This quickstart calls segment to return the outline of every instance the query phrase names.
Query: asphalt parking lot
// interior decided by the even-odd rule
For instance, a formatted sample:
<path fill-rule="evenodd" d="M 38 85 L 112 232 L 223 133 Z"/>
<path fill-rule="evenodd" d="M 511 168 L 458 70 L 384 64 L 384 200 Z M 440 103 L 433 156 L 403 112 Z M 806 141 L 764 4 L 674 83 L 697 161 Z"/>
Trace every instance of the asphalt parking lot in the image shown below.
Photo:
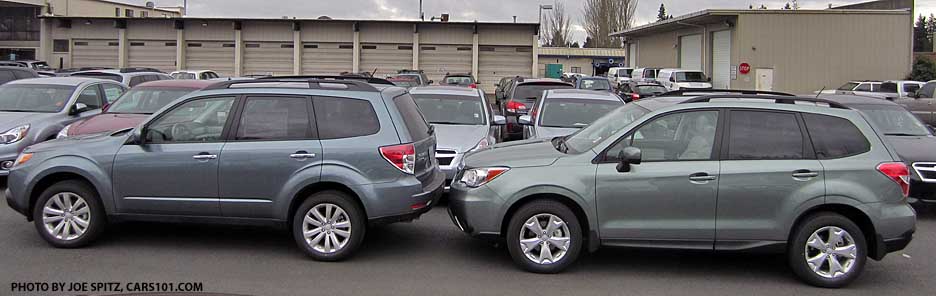
<path fill-rule="evenodd" d="M 936 289 L 936 262 L 932 245 L 936 245 L 936 210 L 920 212 L 917 235 L 907 250 L 889 255 L 881 262 L 870 261 L 861 277 L 855 283 L 842 290 L 824 290 L 802 284 L 792 276 L 782 256 L 751 254 L 713 254 L 705 252 L 672 252 L 620 249 L 604 249 L 585 257 L 567 272 L 556 275 L 538 275 L 517 270 L 506 251 L 465 236 L 451 224 L 443 204 L 415 222 L 383 226 L 370 231 L 360 252 L 346 262 L 326 263 L 309 260 L 299 250 L 287 232 L 266 228 L 168 224 L 130 223 L 113 226 L 101 240 L 87 248 L 70 250 L 50 248 L 36 233 L 34 227 L 4 204 L 0 208 L 0 227 L 4 235 L 0 242 L 0 280 L 6 287 L 0 288 L 0 295 L 9 295 L 11 282 L 201 282 L 205 291 L 257 295 L 514 295 L 548 294 L 587 295 L 883 295 L 931 295 Z M 15 293 L 12 295 L 37 295 L 41 294 Z"/>

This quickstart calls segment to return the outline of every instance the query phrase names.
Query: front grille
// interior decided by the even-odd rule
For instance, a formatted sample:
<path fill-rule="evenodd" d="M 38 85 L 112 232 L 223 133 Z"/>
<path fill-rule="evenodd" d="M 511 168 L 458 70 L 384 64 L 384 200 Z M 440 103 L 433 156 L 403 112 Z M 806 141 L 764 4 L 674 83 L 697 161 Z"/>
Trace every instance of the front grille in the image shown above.
<path fill-rule="evenodd" d="M 924 182 L 932 183 L 936 183 L 936 163 L 930 162 L 919 162 L 912 165 L 914 169 Z"/>
<path fill-rule="evenodd" d="M 436 152 L 436 158 L 441 166 L 447 166 L 451 165 L 454 159 L 457 154 L 457 152 L 453 150 L 443 149 L 437 149 Z"/>

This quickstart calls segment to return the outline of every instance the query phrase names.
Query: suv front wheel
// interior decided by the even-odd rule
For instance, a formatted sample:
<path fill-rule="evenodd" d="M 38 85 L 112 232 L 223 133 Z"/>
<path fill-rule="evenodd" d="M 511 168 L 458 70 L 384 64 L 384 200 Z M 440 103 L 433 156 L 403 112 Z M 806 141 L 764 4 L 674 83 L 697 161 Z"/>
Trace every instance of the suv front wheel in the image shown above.
<path fill-rule="evenodd" d="M 788 251 L 789 263 L 794 273 L 802 280 L 809 284 L 820 287 L 833 288 L 843 287 L 858 277 L 862 271 L 867 258 L 867 244 L 864 235 L 857 225 L 848 218 L 834 213 L 825 212 L 808 216 L 795 231 L 790 243 Z"/>
<path fill-rule="evenodd" d="M 56 183 L 46 189 L 38 199 L 33 210 L 34 224 L 43 239 L 53 246 L 60 248 L 76 248 L 84 246 L 95 240 L 101 234 L 106 223 L 105 212 L 96 192 L 86 183 L 73 180 L 68 180 Z"/>
<path fill-rule="evenodd" d="M 561 203 L 549 200 L 538 200 L 522 206 L 511 218 L 507 230 L 507 246 L 513 260 L 525 270 L 537 273 L 557 273 L 562 271 L 576 260 L 579 255 L 582 244 L 582 231 L 576 216 L 568 207 Z"/>
<path fill-rule="evenodd" d="M 293 231 L 294 237 L 301 249 L 315 260 L 324 261 L 338 261 L 349 257 L 362 243 L 366 228 L 363 211 L 346 194 L 336 191 L 324 191 L 312 195 L 302 203 L 295 213 L 293 224 Z"/>

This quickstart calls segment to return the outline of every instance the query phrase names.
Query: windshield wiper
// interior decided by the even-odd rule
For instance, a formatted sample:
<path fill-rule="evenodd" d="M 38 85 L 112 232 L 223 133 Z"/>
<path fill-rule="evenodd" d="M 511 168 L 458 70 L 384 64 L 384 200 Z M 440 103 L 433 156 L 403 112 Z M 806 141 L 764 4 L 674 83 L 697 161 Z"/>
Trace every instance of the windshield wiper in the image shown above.
<path fill-rule="evenodd" d="M 458 125 L 474 125 L 476 124 L 460 122 L 455 122 L 437 121 L 432 121 L 431 124 L 439 124 Z"/>
<path fill-rule="evenodd" d="M 10 110 L 0 110 L 0 112 L 44 112 L 44 111 L 26 110 L 16 109 L 12 109 Z"/>

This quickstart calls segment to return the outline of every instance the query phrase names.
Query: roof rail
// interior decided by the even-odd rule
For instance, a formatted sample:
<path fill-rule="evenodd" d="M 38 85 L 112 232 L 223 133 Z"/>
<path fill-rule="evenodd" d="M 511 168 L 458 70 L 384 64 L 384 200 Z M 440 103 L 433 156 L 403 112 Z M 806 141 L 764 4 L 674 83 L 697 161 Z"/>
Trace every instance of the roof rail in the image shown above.
<path fill-rule="evenodd" d="M 357 80 L 340 80 L 318 79 L 292 78 L 277 78 L 265 78 L 249 80 L 238 80 L 222 81 L 204 88 L 206 90 L 228 89 L 235 85 L 244 85 L 244 87 L 251 87 L 250 84 L 267 84 L 267 87 L 276 87 L 275 85 L 269 86 L 270 84 L 281 83 L 291 83 L 296 84 L 303 83 L 307 83 L 309 89 L 339 90 L 354 91 L 379 92 L 377 88 L 365 82 Z M 323 85 L 343 85 L 347 88 L 340 88 L 324 86 Z M 256 86 L 260 88 L 265 86 Z"/>
<path fill-rule="evenodd" d="M 126 67 L 128 68 L 123 68 L 119 69 L 120 73 L 126 73 L 145 72 L 150 72 L 165 73 L 160 70 L 154 68 L 142 67 Z"/>
<path fill-rule="evenodd" d="M 257 78 L 259 80 L 293 79 L 310 80 L 310 79 L 319 80 L 340 80 L 361 81 L 372 84 L 395 85 L 388 80 L 380 78 L 370 77 L 353 76 L 345 75 L 292 75 L 290 76 L 277 76 Z"/>
<path fill-rule="evenodd" d="M 725 89 L 682 89 L 667 92 L 658 96 L 684 96 L 692 94 L 692 93 L 706 95 L 704 94 L 721 93 L 728 93 L 748 95 L 764 95 L 787 96 L 796 96 L 788 93 L 770 91 L 750 90 Z"/>
<path fill-rule="evenodd" d="M 829 105 L 830 108 L 845 109 L 852 109 L 840 103 L 828 100 L 809 97 L 786 96 L 782 95 L 747 95 L 743 94 L 741 95 L 708 95 L 696 97 L 682 102 L 680 104 L 708 102 L 712 99 L 749 99 L 772 100 L 776 103 L 781 104 L 795 104 L 795 102 L 804 102 L 821 103 Z"/>

